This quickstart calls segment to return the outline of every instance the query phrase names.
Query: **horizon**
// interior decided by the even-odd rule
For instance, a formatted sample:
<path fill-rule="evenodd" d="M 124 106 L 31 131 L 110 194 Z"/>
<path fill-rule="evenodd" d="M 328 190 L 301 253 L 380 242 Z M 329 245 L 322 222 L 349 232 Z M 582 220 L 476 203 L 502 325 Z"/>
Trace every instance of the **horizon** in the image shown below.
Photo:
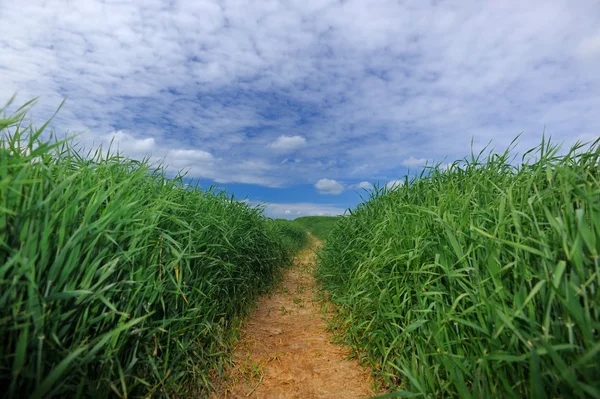
<path fill-rule="evenodd" d="M 433 163 L 447 164 L 464 158 L 488 145 L 503 150 L 520 134 L 514 153 L 521 153 L 540 144 L 544 135 L 567 148 L 577 141 L 591 142 L 600 136 L 600 76 L 600 9 L 594 1 L 510 2 L 483 4 L 475 1 L 402 4 L 395 1 L 267 1 L 246 8 L 243 3 L 228 1 L 149 1 L 142 5 L 99 1 L 45 3 L 35 0 L 23 5 L 0 3 L 0 108 L 16 93 L 15 107 L 35 97 L 40 98 L 27 117 L 41 125 L 67 100 L 50 125 L 58 133 L 83 132 L 77 140 L 88 149 L 113 142 L 123 154 L 134 159 L 164 160 L 171 173 L 184 169 L 203 189 L 213 185 L 253 204 L 265 203 L 268 217 L 291 219 L 304 216 L 338 215 L 362 202 L 360 195 L 375 184 L 393 186 Z"/>

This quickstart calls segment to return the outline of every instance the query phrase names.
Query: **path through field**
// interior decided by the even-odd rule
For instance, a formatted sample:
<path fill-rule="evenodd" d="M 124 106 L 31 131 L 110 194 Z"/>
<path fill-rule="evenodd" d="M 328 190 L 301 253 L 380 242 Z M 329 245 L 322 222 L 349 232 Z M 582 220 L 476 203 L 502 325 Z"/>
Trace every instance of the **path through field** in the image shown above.
<path fill-rule="evenodd" d="M 356 360 L 347 360 L 349 350 L 330 342 L 332 337 L 321 317 L 321 305 L 315 298 L 315 283 L 312 273 L 315 260 L 315 248 L 322 244 L 311 235 L 311 245 L 299 253 L 294 266 L 285 272 L 283 280 L 274 292 L 262 298 L 246 324 L 241 343 L 236 350 L 234 357 L 236 363 L 216 397 L 224 398 L 367 398 L 374 395 L 371 389 L 372 381 L 369 371 L 359 366 Z"/>

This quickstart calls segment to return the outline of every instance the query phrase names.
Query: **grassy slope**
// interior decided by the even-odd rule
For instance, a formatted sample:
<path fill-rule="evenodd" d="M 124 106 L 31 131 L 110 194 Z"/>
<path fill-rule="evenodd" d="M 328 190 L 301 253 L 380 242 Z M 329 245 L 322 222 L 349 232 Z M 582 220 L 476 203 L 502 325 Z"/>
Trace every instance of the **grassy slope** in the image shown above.
<path fill-rule="evenodd" d="M 600 262 L 600 146 L 596 143 L 589 152 L 560 156 L 545 144 L 535 150 L 538 162 L 515 168 L 509 162 L 508 154 L 491 156 L 482 164 L 475 158 L 447 171 L 434 170 L 390 192 L 378 192 L 336 225 L 320 255 L 319 278 L 341 310 L 337 322 L 347 338 L 393 386 L 424 397 L 600 397 Z"/>
<path fill-rule="evenodd" d="M 302 243 L 301 235 L 263 217 L 260 211 L 228 197 L 185 187 L 181 179 L 167 179 L 163 170 L 117 156 L 98 153 L 90 159 L 83 159 L 68 146 L 41 142 L 26 143 L 25 137 L 34 138 L 42 132 L 16 127 L 22 115 L 3 119 L 0 113 L 0 296 L 0 397 L 14 397 L 129 396 L 205 394 L 210 387 L 210 375 L 218 369 L 228 348 L 232 327 L 270 282 L 274 273 L 290 262 L 294 252 Z"/>
<path fill-rule="evenodd" d="M 272 221 L 275 225 L 280 231 L 280 235 L 282 236 L 287 247 L 288 247 L 295 252 L 303 248 L 308 242 L 308 237 L 305 229 L 295 224 L 291 221 L 283 219 L 276 219 Z"/>
<path fill-rule="evenodd" d="M 292 221 L 295 225 L 299 226 L 307 231 L 309 231 L 322 240 L 325 240 L 332 229 L 336 223 L 341 217 L 337 216 L 308 216 L 304 217 L 300 217 Z"/>

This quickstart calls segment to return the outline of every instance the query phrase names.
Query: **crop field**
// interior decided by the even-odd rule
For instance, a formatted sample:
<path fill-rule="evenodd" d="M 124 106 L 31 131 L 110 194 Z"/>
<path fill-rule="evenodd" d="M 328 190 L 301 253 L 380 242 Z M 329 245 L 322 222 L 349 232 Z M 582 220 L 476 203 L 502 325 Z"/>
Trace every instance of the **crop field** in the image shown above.
<path fill-rule="evenodd" d="M 544 398 L 600 397 L 600 142 L 575 146 L 566 153 L 545 141 L 518 160 L 507 152 L 475 155 L 444 168 L 435 165 L 392 189 L 376 188 L 365 202 L 343 216 L 274 220 L 263 217 L 263 210 L 221 192 L 188 186 L 183 176 L 170 177 L 164 167 L 129 159 L 103 148 L 84 154 L 68 140 L 42 139 L 45 127 L 23 126 L 24 109 L 11 116 L 0 116 L 0 396 L 8 398 L 89 397 L 204 397 L 215 390 L 231 362 L 232 346 L 239 338 L 239 329 L 260 295 L 273 285 L 282 269 L 291 265 L 297 251 L 321 240 L 315 277 L 337 310 L 330 325 L 375 372 L 388 392 L 384 397 Z M 295 330 L 278 328 L 280 322 L 296 326 L 302 316 L 311 324 L 314 314 L 285 312 L 269 320 L 280 341 Z M 300 307 L 299 295 L 312 285 L 312 277 L 305 281 L 292 272 L 296 289 L 278 299 Z"/>
<path fill-rule="evenodd" d="M 271 222 L 275 224 L 280 232 L 281 237 L 284 242 L 285 246 L 295 252 L 307 245 L 309 241 L 306 232 L 307 230 L 304 228 L 295 224 L 291 221 L 283 219 L 276 219 Z"/>
<path fill-rule="evenodd" d="M 309 231 L 321 240 L 325 240 L 336 223 L 341 217 L 339 216 L 307 216 L 303 217 L 300 217 L 293 220 L 293 224 L 303 229 L 304 230 Z"/>
<path fill-rule="evenodd" d="M 67 142 L 41 141 L 43 126 L 38 129 L 21 126 L 23 111 L 7 118 L 0 112 L 0 361 L 0 396 L 4 398 L 99 397 L 203 396 L 211 389 L 212 379 L 219 376 L 228 353 L 235 327 L 246 314 L 259 294 L 267 288 L 280 268 L 289 265 L 295 251 L 306 242 L 306 233 L 290 224 L 282 225 L 262 216 L 262 211 L 225 195 L 186 186 L 181 176 L 169 180 L 164 169 L 99 150 L 84 157 Z"/>
<path fill-rule="evenodd" d="M 472 156 L 447 168 L 433 167 L 395 189 L 381 189 L 336 224 L 320 254 L 318 277 L 339 310 L 333 325 L 364 361 L 368 362 L 387 383 L 391 392 L 385 397 L 542 398 L 600 397 L 600 147 L 597 141 L 589 147 L 575 145 L 567 154 L 546 142 L 516 161 L 509 153 Z"/>

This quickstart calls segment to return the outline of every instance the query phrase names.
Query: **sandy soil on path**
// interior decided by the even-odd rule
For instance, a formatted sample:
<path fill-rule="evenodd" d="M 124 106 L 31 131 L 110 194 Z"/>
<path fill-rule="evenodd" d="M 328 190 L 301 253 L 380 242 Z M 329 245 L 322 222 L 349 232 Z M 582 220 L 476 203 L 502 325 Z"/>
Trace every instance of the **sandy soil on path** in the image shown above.
<path fill-rule="evenodd" d="M 221 389 L 213 398 L 367 398 L 373 396 L 371 375 L 368 370 L 359 366 L 355 360 L 348 360 L 349 349 L 330 343 L 332 336 L 321 316 L 321 305 L 315 298 L 315 284 L 313 273 L 315 258 L 314 248 L 322 244 L 311 236 L 311 245 L 299 253 L 294 266 L 285 272 L 283 280 L 273 293 L 263 297 L 244 328 L 240 345 L 236 348 L 234 356 L 234 367 L 229 371 Z"/>

